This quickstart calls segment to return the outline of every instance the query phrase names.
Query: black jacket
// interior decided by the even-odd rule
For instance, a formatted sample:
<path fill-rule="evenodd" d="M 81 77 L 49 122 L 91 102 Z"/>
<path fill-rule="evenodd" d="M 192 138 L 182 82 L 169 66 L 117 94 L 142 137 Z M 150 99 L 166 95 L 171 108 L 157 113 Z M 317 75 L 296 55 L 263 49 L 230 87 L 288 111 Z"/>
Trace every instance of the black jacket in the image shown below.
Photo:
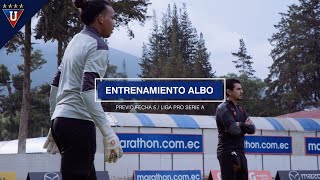
<path fill-rule="evenodd" d="M 218 129 L 218 141 L 219 139 L 217 150 L 217 154 L 218 156 L 225 153 L 230 153 L 234 151 L 241 154 L 244 154 L 244 136 L 247 132 L 247 134 L 255 134 L 255 125 L 248 125 L 244 124 L 245 120 L 249 117 L 247 113 L 243 110 L 243 108 L 238 105 L 234 105 L 233 101 L 228 101 L 222 103 L 217 107 L 216 114 L 216 121 Z M 240 126 L 237 125 L 236 122 L 240 122 Z"/>

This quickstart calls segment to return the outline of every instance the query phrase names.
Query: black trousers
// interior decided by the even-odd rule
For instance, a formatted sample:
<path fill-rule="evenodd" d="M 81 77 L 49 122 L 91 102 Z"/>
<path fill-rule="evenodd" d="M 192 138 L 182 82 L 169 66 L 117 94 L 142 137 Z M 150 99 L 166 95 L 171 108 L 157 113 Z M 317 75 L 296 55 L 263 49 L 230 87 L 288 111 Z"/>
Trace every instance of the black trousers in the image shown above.
<path fill-rule="evenodd" d="M 61 156 L 61 172 L 63 180 L 97 180 L 94 164 L 94 158 L 96 150 L 96 131 L 95 124 L 91 121 L 83 120 L 68 118 L 58 117 L 52 121 L 51 125 L 52 135 L 59 149 Z"/>
<path fill-rule="evenodd" d="M 237 154 L 238 159 L 236 159 L 236 156 L 232 155 L 230 154 L 232 153 L 224 153 L 220 155 L 218 155 L 218 156 L 221 172 L 221 176 L 222 180 L 248 180 L 248 175 L 247 160 L 244 154 Z"/>

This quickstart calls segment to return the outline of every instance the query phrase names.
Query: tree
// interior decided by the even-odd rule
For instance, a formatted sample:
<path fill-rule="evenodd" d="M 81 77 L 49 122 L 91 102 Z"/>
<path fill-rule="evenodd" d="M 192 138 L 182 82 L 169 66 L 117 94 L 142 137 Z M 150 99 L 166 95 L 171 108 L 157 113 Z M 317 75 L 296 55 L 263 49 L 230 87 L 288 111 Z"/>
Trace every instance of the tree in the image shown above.
<path fill-rule="evenodd" d="M 43 55 L 41 51 L 41 50 L 36 49 L 38 50 L 36 50 L 31 53 L 30 72 L 30 73 L 38 69 L 41 69 L 43 64 L 47 63 L 46 62 L 46 61 L 43 57 Z M 20 72 L 24 72 L 24 66 L 25 68 L 24 64 L 20 64 L 22 65 L 17 65 L 18 69 Z"/>
<path fill-rule="evenodd" d="M 7 54 L 16 52 L 20 51 L 21 53 L 22 58 L 24 54 L 24 46 L 25 34 L 20 31 L 18 33 L 14 35 L 14 36 L 9 42 L 5 44 L 6 52 Z"/>
<path fill-rule="evenodd" d="M 6 67 L 1 65 L 0 68 L 0 73 L 5 72 L 1 77 L 7 81 L 7 86 L 10 86 L 9 95 L 1 98 L 2 112 L 3 124 L 2 128 L 5 132 L 0 137 L 6 140 L 10 140 L 18 137 L 19 121 L 15 121 L 21 118 L 20 113 L 18 113 L 22 108 L 21 104 L 23 98 L 22 98 L 24 86 L 24 82 L 25 78 L 24 71 L 25 71 L 24 64 L 17 65 L 19 71 L 17 74 L 13 74 L 11 77 L 7 78 L 10 73 L 6 71 Z M 42 65 L 46 62 L 42 57 L 42 54 L 40 50 L 37 50 L 31 53 L 30 72 L 40 69 Z M 11 87 L 9 83 L 13 82 L 14 92 L 11 92 Z M 37 110 L 38 110 L 46 106 L 43 105 L 38 107 L 37 106 Z M 35 119 L 33 114 L 31 114 L 32 120 Z M 33 98 L 37 96 L 33 96 L 31 98 L 31 102 Z M 31 79 L 30 82 L 31 84 Z"/>
<path fill-rule="evenodd" d="M 210 55 L 207 51 L 203 35 L 200 32 L 200 39 L 195 28 L 193 28 L 187 13 L 185 3 L 183 10 L 177 8 L 175 4 L 174 4 L 172 9 L 169 4 L 166 12 L 161 19 L 161 23 L 158 25 L 156 14 L 155 12 L 152 19 L 154 19 L 152 32 L 149 36 L 148 43 L 144 43 L 142 49 L 142 56 L 140 65 L 141 69 L 141 73 L 138 77 L 149 78 L 195 78 L 199 77 L 208 78 L 213 77 L 212 68 L 209 61 Z M 159 110 L 152 111 L 152 113 L 179 113 L 192 114 L 196 113 L 211 114 L 213 110 L 212 103 L 202 103 L 206 107 L 204 111 L 187 111 L 173 110 L 169 111 Z M 188 103 L 189 105 L 193 103 Z"/>
<path fill-rule="evenodd" d="M 62 60 L 64 50 L 72 37 L 82 29 L 82 25 L 78 17 L 78 11 L 73 5 L 73 1 L 69 0 L 50 0 L 46 6 L 39 11 L 38 15 L 39 19 L 35 29 L 35 34 L 36 32 L 35 39 L 43 39 L 45 42 L 57 40 L 58 44 L 57 62 L 57 66 L 59 66 Z"/>
<path fill-rule="evenodd" d="M 26 147 L 26 142 L 28 126 L 29 113 L 30 103 L 30 86 L 31 82 L 30 75 L 32 69 L 31 67 L 34 67 L 35 69 L 40 66 L 44 63 L 44 59 L 38 59 L 36 58 L 41 58 L 41 51 L 36 51 L 31 55 L 32 50 L 31 35 L 31 19 L 25 26 L 24 33 L 20 32 L 11 40 L 7 43 L 5 47 L 7 48 L 7 53 L 15 52 L 20 50 L 24 61 L 24 66 L 18 66 L 19 70 L 23 71 L 23 76 L 22 74 L 12 77 L 20 79 L 23 77 L 22 98 L 19 128 L 18 145 L 18 153 L 25 153 Z M 32 66 L 32 58 L 36 59 L 34 66 Z"/>
<path fill-rule="evenodd" d="M 144 0 L 126 1 L 122 1 L 110 0 L 111 4 L 117 15 L 115 19 L 115 25 L 117 28 L 120 27 L 125 27 L 127 30 L 129 36 L 133 38 L 134 38 L 134 33 L 131 29 L 129 23 L 133 21 L 138 21 L 142 26 L 148 17 L 146 14 L 147 12 L 148 5 L 150 5 L 149 0 Z"/>
<path fill-rule="evenodd" d="M 192 71 L 192 67 L 194 64 L 198 42 L 198 37 L 196 29 L 194 28 L 187 12 L 186 4 L 184 3 L 183 2 L 183 7 L 181 11 L 182 11 L 180 17 L 179 33 L 180 45 L 180 50 L 182 53 L 183 58 L 186 62 L 190 71 Z M 190 74 L 191 77 L 197 77 L 199 76 L 195 75 Z"/>
<path fill-rule="evenodd" d="M 0 117 L 2 122 L 0 123 L 2 127 L 1 127 L 4 132 L 0 136 L 1 139 L 6 140 L 10 140 L 19 138 L 18 137 L 19 123 L 20 115 L 18 119 L 16 114 L 20 114 L 22 98 L 22 91 L 18 91 L 16 90 L 9 96 L 5 96 L 1 97 L 1 104 L 0 102 L 2 109 L 1 115 Z"/>
<path fill-rule="evenodd" d="M 203 39 L 203 35 L 204 34 L 200 33 L 200 37 L 197 43 L 195 56 L 193 62 L 194 60 L 193 69 L 193 75 L 194 77 L 203 78 L 210 78 L 214 77 L 214 73 L 212 71 L 212 67 L 210 61 L 209 63 L 210 57 L 210 53 L 207 52 L 207 48 L 205 46 L 205 40 Z"/>
<path fill-rule="evenodd" d="M 121 74 L 122 78 L 128 78 L 126 66 L 126 62 L 124 58 L 122 64 L 122 70 Z"/>
<path fill-rule="evenodd" d="M 3 64 L 0 64 L 0 86 L 6 86 L 8 91 L 9 96 L 11 96 L 11 87 L 10 82 L 11 84 L 10 79 L 10 72 L 9 72 L 7 67 Z"/>
<path fill-rule="evenodd" d="M 169 57 L 165 62 L 165 66 L 166 68 L 164 70 L 165 72 L 162 77 L 174 78 L 187 77 L 188 72 L 190 72 L 190 68 L 188 68 L 188 64 L 186 62 L 187 59 L 183 59 L 182 54 L 180 47 L 179 32 L 179 19 L 176 5 L 174 4 L 172 13 L 170 30 L 171 32 L 169 33 L 170 41 L 169 45 L 170 49 Z"/>
<path fill-rule="evenodd" d="M 36 26 L 35 30 L 37 39 L 43 39 L 47 42 L 56 40 L 58 43 L 57 66 L 58 64 L 58 67 L 62 60 L 64 50 L 71 38 L 81 30 L 83 26 L 78 16 L 79 12 L 77 8 L 73 6 L 73 1 L 69 0 L 50 0 L 48 4 L 38 13 L 39 20 Z M 115 20 L 116 22 L 115 27 L 124 26 L 127 28 L 130 37 L 134 37 L 134 33 L 129 27 L 129 22 L 136 20 L 143 24 L 147 17 L 146 15 L 147 7 L 150 3 L 145 0 L 140 0 L 136 1 L 111 1 L 113 7 L 117 15 Z"/>
<path fill-rule="evenodd" d="M 18 137 L 18 130 L 15 130 L 19 128 L 19 124 L 20 116 L 18 111 L 18 115 L 14 117 L 14 118 L 10 120 L 9 116 L 5 116 L 2 114 L 0 114 L 0 140 L 2 141 L 6 141 L 10 140 L 15 139 Z"/>
<path fill-rule="evenodd" d="M 245 74 L 248 76 L 253 76 L 253 75 L 255 71 L 252 67 L 253 62 L 251 61 L 252 57 L 249 55 L 247 55 L 247 50 L 243 39 L 240 39 L 239 41 L 240 45 L 239 49 L 237 53 L 231 53 L 231 54 L 239 59 L 231 61 L 236 64 L 235 68 L 239 69 L 240 74 Z"/>
<path fill-rule="evenodd" d="M 43 84 L 31 90 L 31 92 L 32 96 L 30 106 L 30 116 L 33 118 L 30 118 L 29 125 L 30 123 L 30 128 L 28 128 L 28 137 L 37 137 L 41 136 L 42 137 L 47 134 L 51 124 L 50 119 L 50 114 L 48 110 L 49 108 L 49 103 L 50 85 L 48 84 Z"/>
<path fill-rule="evenodd" d="M 25 26 L 25 33 L 24 54 L 24 73 L 23 92 L 23 96 L 21 110 L 21 114 L 19 130 L 18 143 L 18 153 L 21 154 L 22 152 L 22 154 L 26 153 L 26 142 L 28 126 L 29 113 L 30 97 L 30 73 L 31 53 L 31 19 Z"/>
<path fill-rule="evenodd" d="M 18 138 L 19 126 L 19 121 L 21 117 L 21 112 L 22 104 L 21 106 L 22 100 L 24 79 L 24 69 L 23 65 L 17 65 L 22 69 L 19 73 L 11 75 L 13 76 L 8 81 L 13 82 L 14 91 L 9 95 L 5 96 L 1 96 L 0 100 L 0 104 L 2 108 L 0 110 L 1 112 L 0 121 L 2 121 L 2 124 L 0 128 L 3 133 L 0 133 L 0 139 L 5 140 L 10 140 Z M 32 95 L 30 98 L 30 104 L 29 109 L 30 117 L 32 117 L 28 123 L 33 128 L 28 128 L 29 131 L 27 137 L 35 137 L 35 133 L 38 136 L 41 134 L 32 130 L 38 128 L 40 122 L 46 121 L 46 126 L 39 126 L 42 127 L 48 127 L 49 122 L 46 120 L 50 118 L 44 115 L 42 114 L 47 114 L 49 117 L 49 114 L 47 110 L 49 106 L 48 101 L 49 94 L 50 88 L 45 91 L 41 85 L 41 93 L 46 92 L 47 97 L 45 97 L 39 93 L 32 93 L 32 92 L 36 90 L 31 90 Z M 41 68 L 42 63 L 38 60 L 41 59 L 45 62 L 40 51 L 35 51 L 31 56 L 32 58 L 30 67 L 34 70 Z M 43 103 L 37 106 L 35 99 L 40 99 Z M 40 116 L 42 118 L 36 118 Z M 36 105 L 35 109 L 33 107 Z"/>
<path fill-rule="evenodd" d="M 145 43 L 143 43 L 142 50 L 141 64 L 140 62 L 139 64 L 141 68 L 142 73 L 139 75 L 137 75 L 141 78 L 152 77 L 151 74 L 152 72 L 151 71 L 152 61 L 150 57 L 148 48 Z"/>
<path fill-rule="evenodd" d="M 200 39 L 197 39 L 196 29 L 193 28 L 184 4 L 184 10 L 178 10 L 174 3 L 173 9 L 169 4 L 167 11 L 162 17 L 160 25 L 158 25 L 156 14 L 153 15 L 154 20 L 153 29 L 149 37 L 149 41 L 147 44 L 143 43 L 143 51 L 140 65 L 141 67 L 141 72 L 140 77 L 157 78 L 165 78 L 163 77 L 172 78 L 177 77 L 181 78 L 200 77 L 213 77 L 212 68 L 209 59 L 210 55 L 207 51 L 203 36 L 200 32 Z M 183 12 L 179 16 L 178 12 Z"/>
<path fill-rule="evenodd" d="M 152 78 L 161 77 L 164 64 L 163 60 L 164 58 L 169 56 L 168 51 L 168 43 L 166 42 L 168 34 L 167 31 L 167 27 L 168 21 L 167 19 L 163 17 L 162 22 L 163 20 L 162 34 L 160 34 L 160 32 L 155 11 L 153 13 L 153 29 L 149 37 L 149 41 L 148 45 L 144 43 L 143 42 L 142 50 L 142 54 L 141 63 L 139 63 L 142 72 L 139 76 L 139 77 L 146 78 Z"/>
<path fill-rule="evenodd" d="M 22 73 L 17 73 L 19 74 L 13 74 L 11 78 L 12 78 L 13 84 L 14 89 L 17 91 L 18 91 L 22 92 L 23 90 L 23 85 L 24 77 Z"/>
<path fill-rule="evenodd" d="M 33 117 L 28 120 L 28 128 L 27 137 L 30 138 L 42 136 L 47 133 L 47 132 L 50 127 L 50 121 L 47 120 L 51 118 L 48 110 L 49 106 L 49 102 L 50 84 L 44 84 L 34 88 L 29 92 L 31 93 L 29 113 L 29 117 Z M 0 140 L 10 140 L 18 138 L 19 126 L 19 122 L 21 117 L 21 113 L 20 111 L 21 107 L 22 95 L 22 90 L 16 90 L 9 96 L 1 97 L 0 102 L 2 108 L 3 106 L 2 112 L 0 116 L 1 126 L 0 128 L 3 133 L 0 133 Z"/>
<path fill-rule="evenodd" d="M 283 113 L 287 113 L 301 110 L 305 108 L 314 107 L 320 107 L 320 102 L 320 50 L 320 2 L 317 0 L 299 0 L 299 3 L 291 5 L 286 13 L 281 13 L 281 20 L 275 27 L 277 30 L 269 40 L 273 48 L 271 52 L 273 63 L 270 68 L 270 73 L 266 81 L 269 88 L 267 92 L 267 96 L 274 100 L 274 105 L 283 110 Z"/>

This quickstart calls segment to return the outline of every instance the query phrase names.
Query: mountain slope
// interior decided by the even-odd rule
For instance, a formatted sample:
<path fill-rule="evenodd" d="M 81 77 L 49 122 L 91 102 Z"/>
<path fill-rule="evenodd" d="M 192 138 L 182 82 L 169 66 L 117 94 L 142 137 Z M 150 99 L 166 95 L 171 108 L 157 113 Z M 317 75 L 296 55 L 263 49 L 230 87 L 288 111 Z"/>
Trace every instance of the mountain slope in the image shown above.
<path fill-rule="evenodd" d="M 57 56 L 56 58 L 57 50 L 57 44 L 48 42 L 48 43 L 35 44 L 33 49 L 40 49 L 44 56 L 43 56 L 47 63 L 43 65 L 41 69 L 36 71 L 31 74 L 31 78 L 32 82 L 31 86 L 34 87 L 46 82 L 50 83 L 56 71 L 57 67 Z M 122 71 L 122 66 L 123 60 L 125 60 L 128 77 L 132 78 L 136 78 L 141 71 L 139 66 L 140 58 L 116 49 L 110 48 L 109 58 L 110 64 L 116 65 L 118 67 L 118 71 Z M 23 64 L 23 58 L 17 53 L 7 55 L 3 47 L 0 51 L 0 64 L 3 64 L 7 66 L 11 74 L 18 73 L 17 64 Z"/>

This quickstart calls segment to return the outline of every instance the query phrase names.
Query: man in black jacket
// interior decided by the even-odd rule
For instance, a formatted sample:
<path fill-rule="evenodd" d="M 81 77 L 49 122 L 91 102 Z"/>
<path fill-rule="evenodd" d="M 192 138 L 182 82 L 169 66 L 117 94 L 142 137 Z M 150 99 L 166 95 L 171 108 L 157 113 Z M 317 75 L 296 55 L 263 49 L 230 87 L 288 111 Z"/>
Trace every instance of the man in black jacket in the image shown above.
<path fill-rule="evenodd" d="M 243 95 L 243 90 L 240 81 L 236 79 L 226 79 L 226 92 L 227 98 L 226 102 L 221 103 L 217 108 L 216 113 L 216 120 L 219 134 L 218 137 L 219 140 L 217 150 L 217 157 L 219 161 L 221 170 L 221 174 L 222 180 L 248 180 L 248 175 L 247 160 L 245 156 L 244 149 L 244 134 L 255 134 L 255 126 L 247 114 L 242 107 L 238 105 L 238 101 L 242 99 Z"/>

